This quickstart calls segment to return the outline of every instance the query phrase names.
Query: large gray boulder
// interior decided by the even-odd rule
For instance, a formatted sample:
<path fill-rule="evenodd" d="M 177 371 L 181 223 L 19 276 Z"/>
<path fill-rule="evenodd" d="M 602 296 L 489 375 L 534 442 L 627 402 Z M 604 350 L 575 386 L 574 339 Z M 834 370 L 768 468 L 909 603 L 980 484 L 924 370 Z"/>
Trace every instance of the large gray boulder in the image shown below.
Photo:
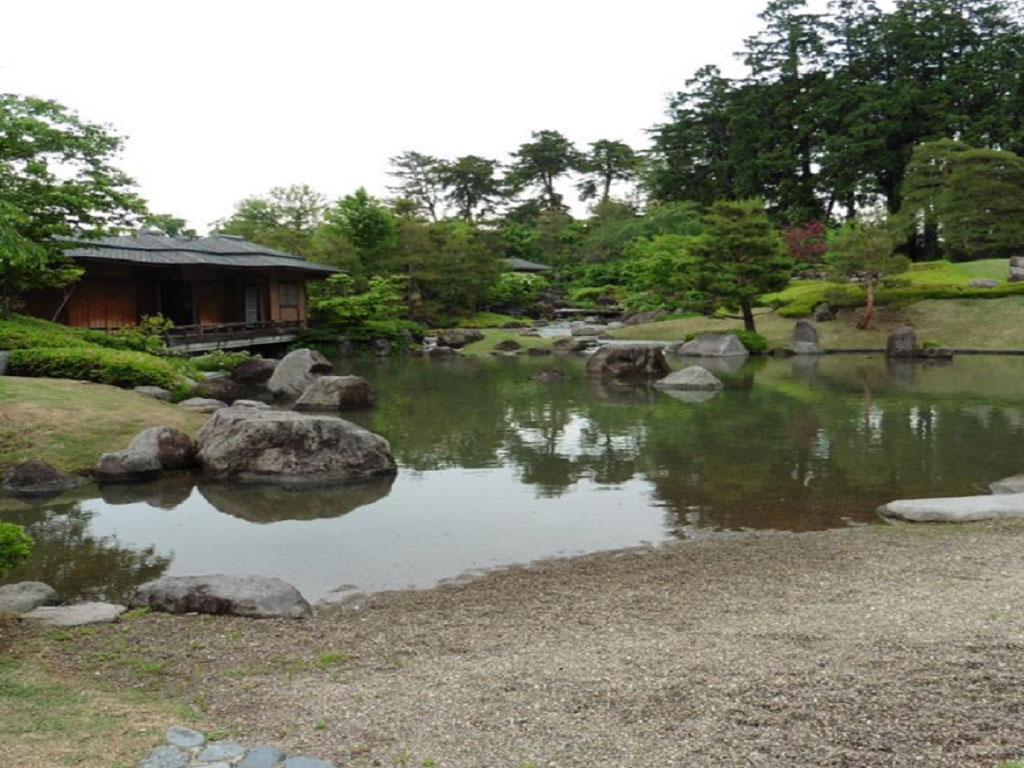
<path fill-rule="evenodd" d="M 1016 256 L 1009 259 L 1009 282 L 1019 282 L 1024 281 L 1024 257 Z"/>
<path fill-rule="evenodd" d="M 387 439 L 337 417 L 309 415 L 288 411 L 262 411 L 245 408 L 226 408 L 214 414 L 201 429 L 197 437 L 198 457 L 206 475 L 215 478 L 244 481 L 293 483 L 346 481 L 396 473 L 396 465 Z"/>
<path fill-rule="evenodd" d="M 203 413 L 213 413 L 220 409 L 228 407 L 227 403 L 216 399 L 193 397 L 180 402 L 178 406 L 185 409 Z"/>
<path fill-rule="evenodd" d="M 158 426 L 145 429 L 135 436 L 129 444 L 127 452 L 150 455 L 156 458 L 162 469 L 171 471 L 186 469 L 195 465 L 195 447 L 191 438 L 182 431 L 166 426 Z"/>
<path fill-rule="evenodd" d="M 908 358 L 917 356 L 918 348 L 916 335 L 913 329 L 909 327 L 901 327 L 890 334 L 887 340 L 886 353 L 888 357 L 895 358 Z"/>
<path fill-rule="evenodd" d="M 705 333 L 675 349 L 675 353 L 681 356 L 704 357 L 747 357 L 750 353 L 735 334 Z"/>
<path fill-rule="evenodd" d="M 1024 517 L 1024 493 L 1005 494 L 944 498 L 899 500 L 891 502 L 878 508 L 877 513 L 885 517 L 914 522 L 969 522 L 1003 518 Z"/>
<path fill-rule="evenodd" d="M 41 606 L 58 605 L 61 601 L 61 596 L 57 591 L 45 583 L 34 581 L 26 581 L 0 586 L 0 613 L 6 612 L 25 613 Z"/>
<path fill-rule="evenodd" d="M 295 409 L 302 411 L 333 411 L 373 407 L 375 403 L 375 395 L 368 381 L 362 377 L 349 375 L 350 376 L 323 376 L 313 381 L 294 405 Z"/>
<path fill-rule="evenodd" d="M 588 360 L 586 366 L 587 377 L 600 378 L 663 378 L 671 372 L 661 347 L 647 345 L 612 345 L 599 348 Z"/>
<path fill-rule="evenodd" d="M 702 366 L 694 365 L 675 372 L 656 382 L 654 386 L 661 389 L 696 391 L 717 391 L 723 389 L 724 385 L 719 379 Z"/>
<path fill-rule="evenodd" d="M 19 496 L 45 496 L 56 495 L 76 488 L 87 482 L 86 478 L 75 475 L 69 475 L 61 472 L 46 462 L 31 460 L 17 463 L 5 472 L 2 486 L 5 491 Z"/>
<path fill-rule="evenodd" d="M 312 615 L 311 607 L 296 588 L 281 579 L 254 575 L 216 575 L 165 577 L 141 585 L 130 598 L 129 605 L 133 608 L 146 607 L 152 610 L 176 614 L 186 613 L 225 614 L 255 618 L 306 618 Z"/>
<path fill-rule="evenodd" d="M 253 358 L 243 362 L 234 368 L 230 373 L 231 379 L 244 387 L 250 387 L 263 385 L 267 383 L 278 365 L 279 361 L 271 359 Z"/>
<path fill-rule="evenodd" d="M 125 606 L 101 602 L 87 602 L 69 605 L 39 607 L 20 616 L 22 620 L 34 622 L 47 626 L 62 628 L 114 622 L 126 610 Z"/>
<path fill-rule="evenodd" d="M 790 340 L 789 349 L 796 354 L 821 354 L 817 329 L 812 323 L 806 320 L 801 320 L 796 323 Z"/>
<path fill-rule="evenodd" d="M 483 339 L 484 335 L 480 330 L 474 329 L 453 328 L 438 331 L 437 338 L 437 344 L 441 346 L 445 346 L 458 349 L 472 343 Z"/>
<path fill-rule="evenodd" d="M 331 363 L 319 352 L 309 349 L 298 349 L 289 353 L 277 364 L 267 383 L 267 387 L 274 395 L 284 398 L 299 398 L 314 380 L 322 375 L 331 373 L 332 369 Z"/>
<path fill-rule="evenodd" d="M 241 384 L 226 376 L 215 376 L 199 382 L 190 394 L 197 398 L 206 398 L 230 403 L 244 396 L 245 392 Z"/>
<path fill-rule="evenodd" d="M 174 398 L 170 391 L 160 387 L 145 385 L 133 387 L 133 391 L 155 399 L 169 402 Z"/>
<path fill-rule="evenodd" d="M 163 467 L 155 452 L 143 452 L 128 449 L 120 451 L 101 454 L 94 473 L 95 480 L 100 483 L 120 483 L 141 482 L 155 479 L 162 471 Z"/>
<path fill-rule="evenodd" d="M 1018 474 L 994 482 L 989 485 L 990 491 L 994 494 L 1005 494 L 1024 493 L 1024 474 Z"/>

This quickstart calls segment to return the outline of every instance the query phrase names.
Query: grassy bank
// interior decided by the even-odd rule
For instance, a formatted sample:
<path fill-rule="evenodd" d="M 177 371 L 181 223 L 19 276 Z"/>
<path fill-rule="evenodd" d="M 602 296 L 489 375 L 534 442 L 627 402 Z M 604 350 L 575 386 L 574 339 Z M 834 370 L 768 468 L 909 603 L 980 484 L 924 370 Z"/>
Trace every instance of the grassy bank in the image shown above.
<path fill-rule="evenodd" d="M 44 460 L 67 472 L 93 468 L 101 452 L 123 449 L 138 431 L 150 426 L 165 425 L 194 434 L 207 417 L 134 392 L 105 385 L 59 379 L 0 377 L 0 468 L 20 460 L 35 459 Z"/>
<path fill-rule="evenodd" d="M 531 348 L 552 348 L 552 339 L 521 335 L 523 329 L 512 329 L 490 328 L 481 330 L 484 335 L 484 339 L 464 347 L 461 351 L 465 355 L 478 357 L 490 355 L 501 342 L 511 340 L 520 344 L 523 350 Z"/>
<path fill-rule="evenodd" d="M 882 307 L 876 310 L 876 320 L 871 329 L 861 331 L 855 327 L 857 312 L 844 309 L 836 321 L 816 324 L 823 348 L 884 347 L 887 335 L 896 328 L 909 324 L 915 329 L 920 340 L 927 340 L 954 347 L 974 347 L 984 349 L 1024 348 L 1024 295 L 984 300 L 964 299 L 927 300 L 904 306 Z M 695 317 L 638 325 L 613 331 L 612 337 L 624 339 L 678 341 L 689 334 L 701 331 L 734 329 L 742 325 L 737 320 Z M 788 342 L 795 320 L 766 309 L 755 311 L 758 331 L 764 335 L 772 346 L 782 346 Z"/>

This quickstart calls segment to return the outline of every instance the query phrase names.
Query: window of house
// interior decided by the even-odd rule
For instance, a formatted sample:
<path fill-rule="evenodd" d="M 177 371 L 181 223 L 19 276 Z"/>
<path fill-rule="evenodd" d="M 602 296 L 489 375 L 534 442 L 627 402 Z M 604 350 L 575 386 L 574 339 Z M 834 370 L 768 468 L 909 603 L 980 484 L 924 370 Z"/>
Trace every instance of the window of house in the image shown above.
<path fill-rule="evenodd" d="M 299 287 L 298 283 L 280 283 L 280 307 L 285 308 L 289 308 L 298 307 L 299 303 Z"/>

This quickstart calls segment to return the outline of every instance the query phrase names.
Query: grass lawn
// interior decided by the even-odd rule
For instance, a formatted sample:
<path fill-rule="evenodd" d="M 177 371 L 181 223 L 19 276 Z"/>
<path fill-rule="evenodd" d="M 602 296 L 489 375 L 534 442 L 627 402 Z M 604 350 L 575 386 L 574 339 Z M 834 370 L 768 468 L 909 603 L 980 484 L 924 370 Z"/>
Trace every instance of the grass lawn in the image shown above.
<path fill-rule="evenodd" d="M 75 471 L 94 467 L 100 453 L 123 449 L 137 432 L 149 426 L 169 426 L 194 434 L 206 419 L 207 415 L 188 412 L 173 405 L 127 390 L 105 385 L 60 379 L 0 377 L 0 468 L 20 460 L 33 459 L 44 460 L 65 471 Z"/>
<path fill-rule="evenodd" d="M 481 329 L 485 339 L 466 346 L 461 351 L 464 355 L 473 356 L 485 356 L 490 354 L 500 342 L 507 340 L 513 340 L 519 343 L 524 350 L 530 348 L 551 348 L 553 340 L 549 338 L 543 338 L 531 336 L 521 336 L 523 329 L 510 329 L 490 328 L 488 329 Z"/>
<path fill-rule="evenodd" d="M 872 328 L 864 331 L 855 328 L 856 316 L 853 311 L 843 311 L 836 321 L 816 324 L 823 348 L 884 347 L 888 333 L 906 324 L 916 329 L 919 340 L 927 340 L 954 347 L 1001 348 L 1024 349 L 1024 295 L 991 299 L 955 299 L 927 300 L 900 307 L 881 307 L 876 309 L 876 320 Z M 625 339 L 679 341 L 688 334 L 709 330 L 729 330 L 742 327 L 741 321 L 697 317 L 632 326 L 611 332 L 612 337 Z M 755 311 L 757 330 L 766 336 L 771 346 L 784 346 L 788 341 L 796 320 L 783 317 L 767 309 Z"/>

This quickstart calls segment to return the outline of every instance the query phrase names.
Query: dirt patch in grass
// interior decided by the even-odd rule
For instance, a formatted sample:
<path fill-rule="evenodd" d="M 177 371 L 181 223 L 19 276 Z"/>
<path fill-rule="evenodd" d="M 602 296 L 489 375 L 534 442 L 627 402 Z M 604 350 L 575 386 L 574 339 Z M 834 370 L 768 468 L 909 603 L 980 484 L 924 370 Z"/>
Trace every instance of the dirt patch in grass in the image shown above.
<path fill-rule="evenodd" d="M 172 405 L 134 392 L 100 384 L 65 380 L 7 377 L 0 377 L 0 471 L 7 464 L 26 459 L 45 460 L 66 471 L 91 469 L 102 452 L 122 449 L 138 431 L 150 426 L 172 426 L 194 435 L 207 416 L 189 412 Z"/>
<path fill-rule="evenodd" d="M 247 740 L 272 741 L 292 753 L 314 754 L 342 765 L 439 765 L 448 768 L 494 768 L 686 765 L 785 768 L 992 768 L 1024 754 L 1019 721 L 1024 708 L 1024 524 L 940 527 L 874 526 L 810 534 L 731 535 L 641 551 L 590 556 L 503 571 L 463 585 L 374 596 L 319 611 L 314 620 L 298 622 L 147 615 L 52 645 L 64 662 L 121 685 L 156 688 L 204 710 L 215 724 Z"/>

